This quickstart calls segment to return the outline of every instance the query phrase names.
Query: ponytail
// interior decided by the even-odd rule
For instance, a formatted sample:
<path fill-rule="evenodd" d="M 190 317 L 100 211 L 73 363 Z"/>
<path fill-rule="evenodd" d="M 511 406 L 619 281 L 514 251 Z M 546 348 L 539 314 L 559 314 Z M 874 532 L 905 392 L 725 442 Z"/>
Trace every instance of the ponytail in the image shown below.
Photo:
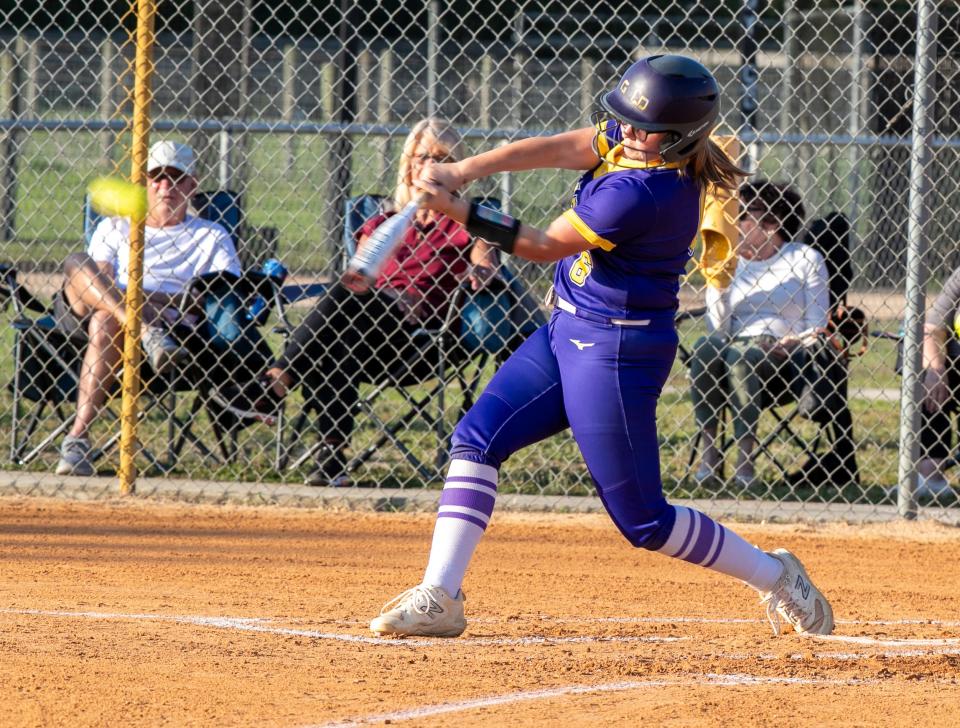
<path fill-rule="evenodd" d="M 732 191 L 738 189 L 740 185 L 740 179 L 748 177 L 751 173 L 738 166 L 721 148 L 718 144 L 708 137 L 705 144 L 702 144 L 680 171 L 684 174 L 689 175 L 703 186 L 720 188 Z"/>

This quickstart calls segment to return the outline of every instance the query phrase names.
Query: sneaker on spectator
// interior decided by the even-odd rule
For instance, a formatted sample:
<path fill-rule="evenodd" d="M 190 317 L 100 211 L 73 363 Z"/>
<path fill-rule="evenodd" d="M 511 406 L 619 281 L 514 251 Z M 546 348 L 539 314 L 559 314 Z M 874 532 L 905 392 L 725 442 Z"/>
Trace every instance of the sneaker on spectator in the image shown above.
<path fill-rule="evenodd" d="M 346 487 L 350 485 L 349 477 L 347 473 L 347 463 L 342 447 L 327 447 L 323 448 L 318 455 L 316 468 L 309 473 L 304 481 L 306 485 L 315 486 Z"/>
<path fill-rule="evenodd" d="M 926 477 L 918 474 L 917 493 L 917 497 L 935 499 L 943 498 L 952 494 L 952 487 L 942 475 L 936 474 Z"/>
<path fill-rule="evenodd" d="M 721 484 L 720 471 L 720 466 L 712 466 L 702 461 L 694 475 L 694 480 L 698 486 L 706 488 L 716 488 Z"/>
<path fill-rule="evenodd" d="M 170 334 L 167 330 L 154 326 L 145 326 L 142 332 L 141 341 L 148 362 L 155 373 L 160 374 L 166 373 L 182 360 L 184 352 L 180 345 Z"/>
<path fill-rule="evenodd" d="M 91 445 L 88 439 L 84 437 L 68 436 L 64 437 L 60 450 L 60 459 L 55 471 L 57 475 L 91 476 L 95 474 L 95 470 L 90 458 Z"/>
<path fill-rule="evenodd" d="M 227 384 L 212 391 L 211 398 L 229 412 L 242 419 L 251 419 L 263 422 L 271 426 L 275 424 L 283 403 L 283 397 L 277 394 L 273 388 L 273 379 L 264 375 L 242 386 Z"/>
<path fill-rule="evenodd" d="M 723 454 L 718 450 L 716 446 L 712 445 L 703 448 L 700 457 L 700 464 L 694 475 L 694 479 L 697 484 L 702 487 L 716 487 L 720 486 L 722 480 L 721 475 L 724 463 L 723 460 Z"/>
<path fill-rule="evenodd" d="M 943 501 L 949 498 L 953 493 L 953 489 L 944 477 L 938 473 L 929 476 L 917 475 L 917 487 L 915 495 L 918 500 L 930 500 Z M 895 485 L 887 489 L 887 494 L 895 503 L 898 498 L 899 486 Z"/>

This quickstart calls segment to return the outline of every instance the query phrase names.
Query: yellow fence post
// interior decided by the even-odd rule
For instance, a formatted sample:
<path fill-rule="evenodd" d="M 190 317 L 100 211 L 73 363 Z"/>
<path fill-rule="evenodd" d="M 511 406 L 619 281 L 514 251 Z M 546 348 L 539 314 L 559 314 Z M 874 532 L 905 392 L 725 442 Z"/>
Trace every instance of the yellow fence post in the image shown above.
<path fill-rule="evenodd" d="M 121 494 L 130 494 L 134 491 L 136 475 L 135 459 L 138 445 L 137 436 L 140 354 L 140 334 L 143 298 L 144 219 L 131 219 L 130 237 L 129 274 L 125 305 L 131 315 L 127 317 L 124 334 L 120 459 L 119 476 Z M 155 0 L 139 0 L 137 4 L 136 55 L 135 67 L 131 182 L 145 186 L 150 123 L 151 86 L 152 80 L 155 7 Z"/>

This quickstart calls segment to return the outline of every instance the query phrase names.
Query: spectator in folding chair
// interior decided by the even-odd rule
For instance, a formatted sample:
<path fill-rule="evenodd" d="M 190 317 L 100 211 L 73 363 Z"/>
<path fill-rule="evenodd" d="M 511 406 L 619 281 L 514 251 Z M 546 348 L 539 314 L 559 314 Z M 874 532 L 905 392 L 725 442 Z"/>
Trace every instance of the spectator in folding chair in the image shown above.
<path fill-rule="evenodd" d="M 943 498 L 951 494 L 952 490 L 944 475 L 946 462 L 951 453 L 954 436 L 955 418 L 960 406 L 960 342 L 954 332 L 960 332 L 960 268 L 951 275 L 926 315 L 922 351 L 924 399 L 921 414 L 921 458 L 917 465 L 918 477 L 917 496 L 923 498 Z"/>
<path fill-rule="evenodd" d="M 320 451 L 315 469 L 305 480 L 309 485 L 346 485 L 344 449 L 353 429 L 353 413 L 360 383 L 377 381 L 388 373 L 399 382 L 425 379 L 431 372 L 437 354 L 425 350 L 412 357 L 415 330 L 441 327 L 463 275 L 468 275 L 475 290 L 493 276 L 498 260 L 496 252 L 482 241 L 471 237 L 461 224 L 437 212 L 421 208 L 412 227 L 371 289 L 358 291 L 357 282 L 334 284 L 290 336 L 282 356 L 256 381 L 246 387 L 231 385 L 222 388 L 215 398 L 230 412 L 241 417 L 273 422 L 288 391 L 302 383 L 307 401 L 315 404 L 319 410 L 317 427 L 327 446 Z M 393 199 L 394 208 L 368 220 L 356 234 L 359 247 L 381 223 L 408 203 L 414 194 L 412 184 L 431 163 L 456 161 L 462 158 L 462 139 L 449 122 L 430 117 L 417 123 L 406 138 L 401 155 L 397 184 Z"/>
<path fill-rule="evenodd" d="M 739 450 L 734 479 L 741 487 L 748 487 L 756 480 L 753 460 L 759 416 L 764 405 L 794 400 L 802 393 L 805 356 L 802 343 L 828 324 L 829 300 L 827 267 L 823 255 L 809 246 L 796 241 L 803 227 L 805 212 L 799 194 L 789 186 L 761 179 L 747 183 L 740 188 L 741 209 L 737 267 L 729 287 L 708 299 L 708 327 L 712 332 L 695 343 L 690 360 L 691 393 L 696 421 L 702 433 L 701 463 L 694 477 L 702 485 L 716 479 L 723 456 L 717 440 L 718 426 L 726 406 L 732 411 L 734 434 Z"/>
<path fill-rule="evenodd" d="M 178 310 L 185 287 L 195 276 L 220 270 L 240 274 L 240 264 L 232 238 L 221 225 L 188 215 L 188 205 L 197 188 L 194 153 L 188 145 L 162 140 L 149 148 L 147 168 L 147 190 L 148 210 L 145 229 L 144 272 L 143 345 L 148 363 L 155 373 L 166 373 L 185 359 L 183 345 L 171 333 L 171 327 L 189 315 Z M 77 416 L 69 433 L 63 438 L 57 475 L 93 475 L 88 432 L 107 400 L 122 356 L 122 334 L 128 315 L 124 300 L 128 277 L 130 220 L 126 218 L 106 218 L 99 223 L 84 254 L 71 254 L 64 263 L 65 281 L 54 300 L 54 315 L 58 328 L 74 340 L 86 340 L 77 396 Z"/>

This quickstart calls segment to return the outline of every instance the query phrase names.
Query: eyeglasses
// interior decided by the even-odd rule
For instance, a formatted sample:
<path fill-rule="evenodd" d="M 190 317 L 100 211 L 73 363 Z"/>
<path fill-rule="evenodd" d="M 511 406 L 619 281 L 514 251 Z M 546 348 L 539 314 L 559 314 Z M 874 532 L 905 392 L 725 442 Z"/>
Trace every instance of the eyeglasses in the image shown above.
<path fill-rule="evenodd" d="M 411 160 L 423 164 L 430 160 L 431 160 L 437 163 L 444 163 L 452 161 L 452 158 L 446 154 L 422 154 L 416 155 L 417 154 L 411 156 Z"/>
<path fill-rule="evenodd" d="M 161 168 L 147 173 L 148 179 L 153 183 L 159 185 L 162 181 L 167 180 L 171 186 L 174 186 L 190 176 L 180 170 L 173 168 Z"/>
<path fill-rule="evenodd" d="M 769 211 L 764 207 L 751 206 L 743 209 L 740 213 L 740 220 L 745 220 L 748 216 L 756 221 L 761 221 L 768 217 L 769 217 Z"/>

